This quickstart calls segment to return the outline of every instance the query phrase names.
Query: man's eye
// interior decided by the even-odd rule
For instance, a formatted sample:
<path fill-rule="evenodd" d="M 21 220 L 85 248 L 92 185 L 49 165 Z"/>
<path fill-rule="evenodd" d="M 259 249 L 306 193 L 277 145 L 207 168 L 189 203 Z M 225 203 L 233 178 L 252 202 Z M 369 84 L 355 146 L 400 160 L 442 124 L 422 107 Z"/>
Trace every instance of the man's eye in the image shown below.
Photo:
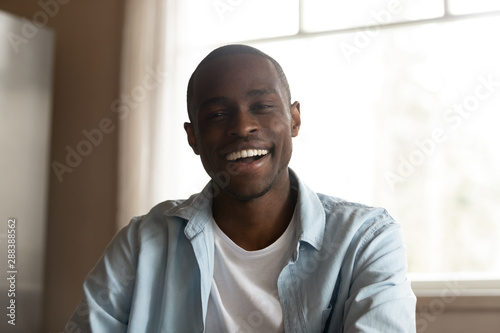
<path fill-rule="evenodd" d="M 267 104 L 257 104 L 252 107 L 252 109 L 257 110 L 265 110 L 270 109 L 274 106 Z"/>
<path fill-rule="evenodd" d="M 216 111 L 211 113 L 210 113 L 208 117 L 208 119 L 214 119 L 222 117 L 226 115 L 227 114 L 223 111 Z"/>

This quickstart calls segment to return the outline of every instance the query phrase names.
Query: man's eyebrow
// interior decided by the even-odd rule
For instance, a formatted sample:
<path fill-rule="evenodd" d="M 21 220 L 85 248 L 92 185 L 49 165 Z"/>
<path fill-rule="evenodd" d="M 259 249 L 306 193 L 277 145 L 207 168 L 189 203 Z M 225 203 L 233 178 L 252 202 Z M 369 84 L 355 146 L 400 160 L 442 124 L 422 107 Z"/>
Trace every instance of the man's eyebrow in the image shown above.
<path fill-rule="evenodd" d="M 264 88 L 262 89 L 254 89 L 247 92 L 246 95 L 248 97 L 254 97 L 269 94 L 278 94 L 276 90 L 277 89 L 268 88 Z"/>
<path fill-rule="evenodd" d="M 215 97 L 209 98 L 203 101 L 200 105 L 200 109 L 205 108 L 212 105 L 219 104 L 224 104 L 229 102 L 229 98 L 222 96 L 219 96 Z M 272 88 L 263 88 L 261 89 L 253 89 L 249 91 L 245 94 L 247 97 L 255 97 L 264 95 L 269 94 L 278 94 L 277 90 Z"/>
<path fill-rule="evenodd" d="M 210 98 L 204 101 L 200 104 L 200 109 L 205 108 L 212 105 L 219 104 L 227 103 L 228 102 L 228 98 L 223 96 L 220 96 L 216 97 Z"/>

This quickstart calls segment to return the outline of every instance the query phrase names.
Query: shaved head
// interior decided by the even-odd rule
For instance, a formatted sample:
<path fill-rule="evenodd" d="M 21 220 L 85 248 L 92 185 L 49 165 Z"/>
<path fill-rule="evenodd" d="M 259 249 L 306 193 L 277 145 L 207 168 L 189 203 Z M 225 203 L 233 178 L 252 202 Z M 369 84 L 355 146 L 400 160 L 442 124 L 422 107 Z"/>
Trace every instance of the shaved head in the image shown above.
<path fill-rule="evenodd" d="M 187 95 L 187 106 L 189 118 L 191 122 L 194 120 L 193 114 L 194 110 L 192 108 L 192 101 L 194 93 L 194 83 L 197 72 L 201 67 L 212 60 L 225 56 L 238 55 L 256 55 L 268 59 L 272 63 L 285 90 L 289 104 L 291 104 L 291 97 L 290 88 L 285 74 L 281 66 L 275 59 L 263 52 L 255 48 L 246 45 L 238 44 L 228 45 L 217 48 L 207 55 L 199 64 L 191 76 L 188 84 Z"/>

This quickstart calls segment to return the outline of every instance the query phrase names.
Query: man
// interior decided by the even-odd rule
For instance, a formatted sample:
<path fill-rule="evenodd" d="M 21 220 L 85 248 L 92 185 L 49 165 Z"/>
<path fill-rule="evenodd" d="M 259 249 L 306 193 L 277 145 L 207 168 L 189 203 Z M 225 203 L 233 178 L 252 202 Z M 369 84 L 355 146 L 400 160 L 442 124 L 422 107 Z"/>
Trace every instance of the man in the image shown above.
<path fill-rule="evenodd" d="M 415 299 L 406 276 L 406 254 L 399 227 L 385 210 L 347 202 L 311 192 L 288 166 L 292 151 L 292 138 L 298 135 L 301 122 L 299 102 L 291 103 L 289 86 L 280 65 L 272 58 L 256 49 L 242 45 L 230 45 L 215 50 L 200 63 L 189 81 L 187 101 L 190 123 L 185 124 L 189 145 L 200 157 L 205 169 L 212 179 L 202 192 L 188 199 L 161 203 L 144 216 L 134 218 L 112 241 L 84 284 L 84 298 L 66 328 L 67 332 L 382 332 L 415 332 Z"/>

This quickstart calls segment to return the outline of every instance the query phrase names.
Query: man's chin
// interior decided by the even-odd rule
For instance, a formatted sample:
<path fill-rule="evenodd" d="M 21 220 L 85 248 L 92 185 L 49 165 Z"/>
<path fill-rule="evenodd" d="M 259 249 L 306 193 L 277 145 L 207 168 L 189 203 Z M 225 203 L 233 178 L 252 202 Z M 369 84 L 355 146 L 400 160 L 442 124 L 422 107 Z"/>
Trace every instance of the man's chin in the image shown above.
<path fill-rule="evenodd" d="M 272 177 L 252 177 L 249 179 L 237 179 L 240 177 L 222 179 L 216 178 L 212 178 L 222 192 L 225 193 L 232 198 L 241 201 L 249 201 L 258 199 L 264 196 L 275 186 L 283 171 L 288 169 L 286 167 L 281 169 Z"/>
<path fill-rule="evenodd" d="M 257 187 L 253 187 L 245 186 L 241 188 L 234 188 L 230 185 L 222 188 L 222 190 L 226 193 L 231 197 L 239 201 L 249 201 L 253 200 L 258 199 L 264 196 L 270 191 L 274 184 L 274 181 L 266 185 Z"/>

